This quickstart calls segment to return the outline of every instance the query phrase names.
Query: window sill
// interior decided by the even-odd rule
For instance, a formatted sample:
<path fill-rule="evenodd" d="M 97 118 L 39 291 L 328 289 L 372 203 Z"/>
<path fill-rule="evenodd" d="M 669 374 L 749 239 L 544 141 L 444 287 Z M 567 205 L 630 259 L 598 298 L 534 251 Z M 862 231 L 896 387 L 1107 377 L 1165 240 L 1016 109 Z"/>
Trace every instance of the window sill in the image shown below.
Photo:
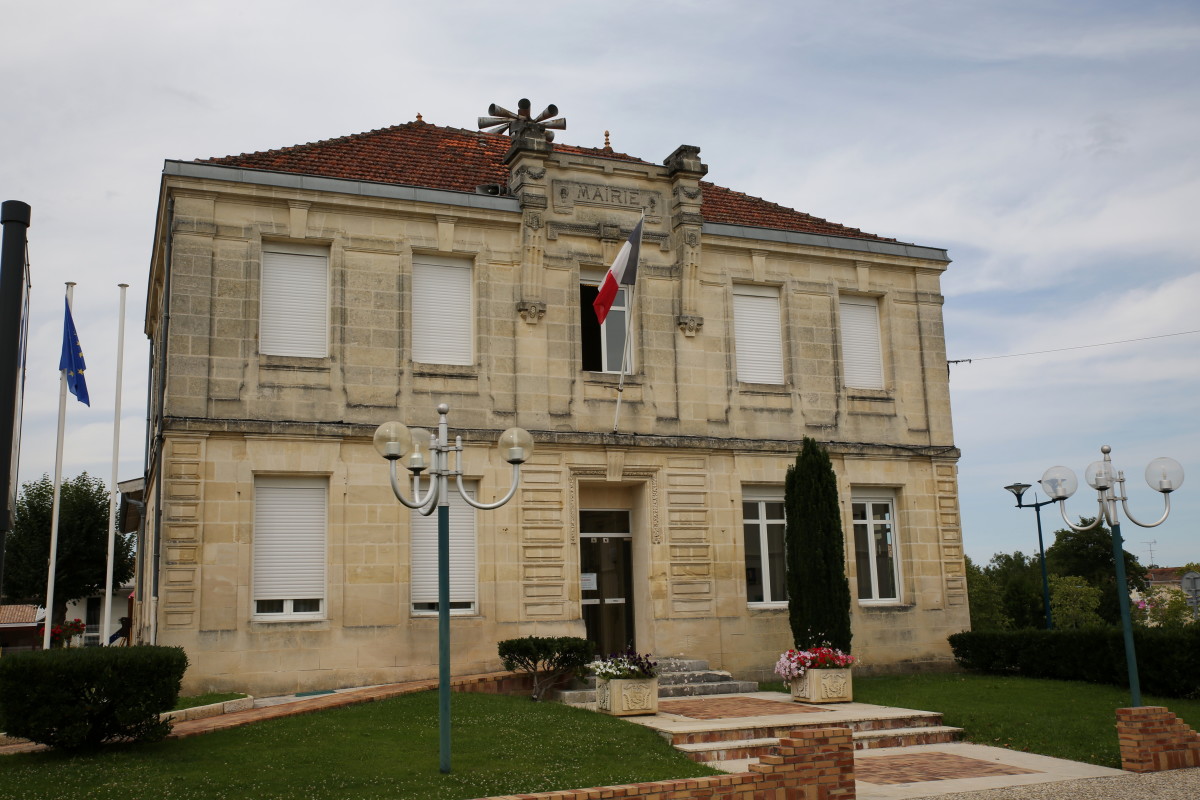
<path fill-rule="evenodd" d="M 875 610 L 885 611 L 890 610 L 908 610 L 915 609 L 915 604 L 905 603 L 898 600 L 860 600 L 857 601 L 860 608 L 866 611 Z"/>
<path fill-rule="evenodd" d="M 321 372 L 328 373 L 331 367 L 329 356 L 321 357 L 306 357 L 259 354 L 259 368 L 266 370 L 297 371 Z"/>
<path fill-rule="evenodd" d="M 787 601 L 782 602 L 747 602 L 748 611 L 755 612 L 787 613 L 789 607 Z"/>
<path fill-rule="evenodd" d="M 249 621 L 254 625 L 303 624 L 310 625 L 314 623 L 329 623 L 329 618 L 323 615 L 319 616 L 305 615 L 259 615 L 251 616 Z"/>
<path fill-rule="evenodd" d="M 478 379 L 478 368 L 474 365 L 458 365 L 420 364 L 414 363 L 412 369 L 412 376 L 420 378 L 453 378 L 474 380 Z"/>
<path fill-rule="evenodd" d="M 615 387 L 621 383 L 621 374 L 616 372 L 612 373 L 584 371 L 584 379 L 586 383 Z M 640 377 L 635 374 L 625 374 L 624 386 L 641 386 L 641 382 Z"/>
<path fill-rule="evenodd" d="M 440 616 L 437 611 L 420 611 L 410 610 L 410 617 L 415 620 L 425 620 L 436 621 Z M 448 615 L 452 617 L 463 618 L 481 618 L 482 616 L 478 610 L 460 610 L 452 609 Z"/>
<path fill-rule="evenodd" d="M 791 389 L 785 384 L 767 384 L 740 382 L 739 380 L 738 387 L 739 393 L 744 394 L 777 395 L 787 395 L 791 393 Z"/>

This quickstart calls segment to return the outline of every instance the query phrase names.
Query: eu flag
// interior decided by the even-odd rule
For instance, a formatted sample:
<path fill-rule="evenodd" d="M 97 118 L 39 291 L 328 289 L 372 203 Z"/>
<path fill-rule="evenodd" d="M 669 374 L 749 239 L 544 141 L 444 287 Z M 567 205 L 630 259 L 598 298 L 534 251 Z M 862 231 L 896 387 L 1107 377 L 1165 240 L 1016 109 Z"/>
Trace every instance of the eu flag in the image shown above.
<path fill-rule="evenodd" d="M 68 389 L 81 402 L 90 407 L 90 401 L 84 375 L 86 367 L 73 320 L 70 304 L 63 298 L 66 307 L 62 350 L 59 369 L 64 370 Z"/>

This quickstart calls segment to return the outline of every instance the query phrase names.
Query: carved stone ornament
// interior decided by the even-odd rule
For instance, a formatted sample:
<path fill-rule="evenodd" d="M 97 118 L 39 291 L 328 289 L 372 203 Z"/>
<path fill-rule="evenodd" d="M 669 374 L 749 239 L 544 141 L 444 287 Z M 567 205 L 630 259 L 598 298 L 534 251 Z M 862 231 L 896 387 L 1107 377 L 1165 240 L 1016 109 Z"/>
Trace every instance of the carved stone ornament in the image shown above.
<path fill-rule="evenodd" d="M 517 305 L 517 310 L 523 321 L 534 326 L 545 316 L 546 310 L 546 304 L 542 301 L 520 301 Z"/>
<path fill-rule="evenodd" d="M 543 223 L 541 215 L 536 213 L 532 213 L 527 215 L 525 222 L 526 226 L 532 230 L 538 230 L 543 227 Z"/>
<path fill-rule="evenodd" d="M 701 197 L 701 190 L 698 188 L 691 188 L 683 186 L 675 186 L 673 192 L 678 199 L 681 196 L 685 197 L 690 200 L 695 200 Z"/>
<path fill-rule="evenodd" d="M 700 233 L 693 229 L 686 231 L 684 238 L 685 242 L 688 246 L 695 247 L 700 244 Z"/>
<path fill-rule="evenodd" d="M 695 336 L 703 326 L 703 317 L 692 315 L 681 315 L 677 317 L 677 324 L 679 328 L 686 336 L 691 337 Z"/>
<path fill-rule="evenodd" d="M 514 173 L 515 177 L 519 178 L 526 175 L 532 180 L 541 180 L 546 174 L 546 168 L 537 168 L 526 166 L 521 166 Z"/>
<path fill-rule="evenodd" d="M 658 689 L 658 678 L 649 679 L 622 679 L 598 680 L 596 688 L 597 711 L 616 716 L 648 715 L 657 713 Z"/>

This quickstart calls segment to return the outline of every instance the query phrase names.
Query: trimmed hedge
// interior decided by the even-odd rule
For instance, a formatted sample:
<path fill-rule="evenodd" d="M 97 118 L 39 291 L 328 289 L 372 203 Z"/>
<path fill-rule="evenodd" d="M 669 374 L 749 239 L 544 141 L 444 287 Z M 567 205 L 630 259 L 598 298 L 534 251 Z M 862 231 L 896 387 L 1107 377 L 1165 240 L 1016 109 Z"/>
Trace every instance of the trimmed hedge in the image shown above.
<path fill-rule="evenodd" d="M 1120 628 L 962 632 L 948 637 L 957 662 L 966 669 L 994 674 L 1014 674 L 1026 677 L 1081 681 L 1124 686 L 1128 683 L 1123 634 Z M 1170 697 L 1200 698 L 1200 628 L 1198 624 L 1180 628 L 1134 628 L 1134 639 L 1140 686 L 1148 694 Z"/>
<path fill-rule="evenodd" d="M 0 658 L 0 731 L 64 750 L 86 749 L 112 740 L 159 741 L 170 732 L 170 721 L 159 719 L 159 714 L 174 708 L 188 661 L 182 648 L 150 646 L 42 650 L 11 655 Z"/>
<path fill-rule="evenodd" d="M 563 677 L 580 669 L 592 660 L 595 647 L 591 641 L 577 637 L 527 637 L 499 641 L 498 652 L 504 669 L 512 671 L 523 670 L 531 674 L 533 681 L 532 701 L 540 700 L 545 691 L 553 686 Z"/>

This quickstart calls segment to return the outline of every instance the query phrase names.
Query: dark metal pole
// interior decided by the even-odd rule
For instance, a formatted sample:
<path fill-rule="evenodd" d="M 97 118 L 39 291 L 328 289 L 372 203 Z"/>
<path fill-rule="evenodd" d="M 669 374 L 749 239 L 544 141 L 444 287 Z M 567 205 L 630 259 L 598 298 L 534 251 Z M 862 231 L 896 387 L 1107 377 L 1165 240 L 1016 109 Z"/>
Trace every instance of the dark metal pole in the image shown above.
<path fill-rule="evenodd" d="M 441 773 L 451 773 L 450 682 L 450 662 L 449 641 L 450 637 L 449 614 L 449 508 L 444 486 L 437 511 L 438 517 L 438 590 L 439 622 L 438 626 L 439 644 L 439 747 L 440 769 Z M 443 475 L 439 480 L 447 482 Z"/>
<path fill-rule="evenodd" d="M 1124 560 L 1123 542 L 1120 530 L 1120 524 L 1118 520 L 1112 524 L 1112 533 L 1113 549 L 1116 566 L 1117 592 L 1124 636 L 1125 652 L 1129 679 L 1132 707 L 1141 707 L 1142 703 L 1129 603 L 1128 590 Z"/>
<path fill-rule="evenodd" d="M 21 416 L 24 378 L 26 314 L 24 308 L 27 296 L 28 279 L 26 267 L 27 233 L 31 218 L 31 207 L 24 202 L 12 200 L 0 203 L 0 223 L 4 229 L 0 250 L 0 588 L 3 584 L 5 538 L 13 523 L 17 492 Z"/>
<path fill-rule="evenodd" d="M 1046 501 L 1034 504 L 1037 521 L 1037 525 L 1042 579 L 1045 621 L 1047 630 L 1053 630 L 1053 625 L 1047 567 L 1043 539 L 1042 526 L 1040 516 L 1040 510 L 1041 506 L 1054 501 Z"/>

